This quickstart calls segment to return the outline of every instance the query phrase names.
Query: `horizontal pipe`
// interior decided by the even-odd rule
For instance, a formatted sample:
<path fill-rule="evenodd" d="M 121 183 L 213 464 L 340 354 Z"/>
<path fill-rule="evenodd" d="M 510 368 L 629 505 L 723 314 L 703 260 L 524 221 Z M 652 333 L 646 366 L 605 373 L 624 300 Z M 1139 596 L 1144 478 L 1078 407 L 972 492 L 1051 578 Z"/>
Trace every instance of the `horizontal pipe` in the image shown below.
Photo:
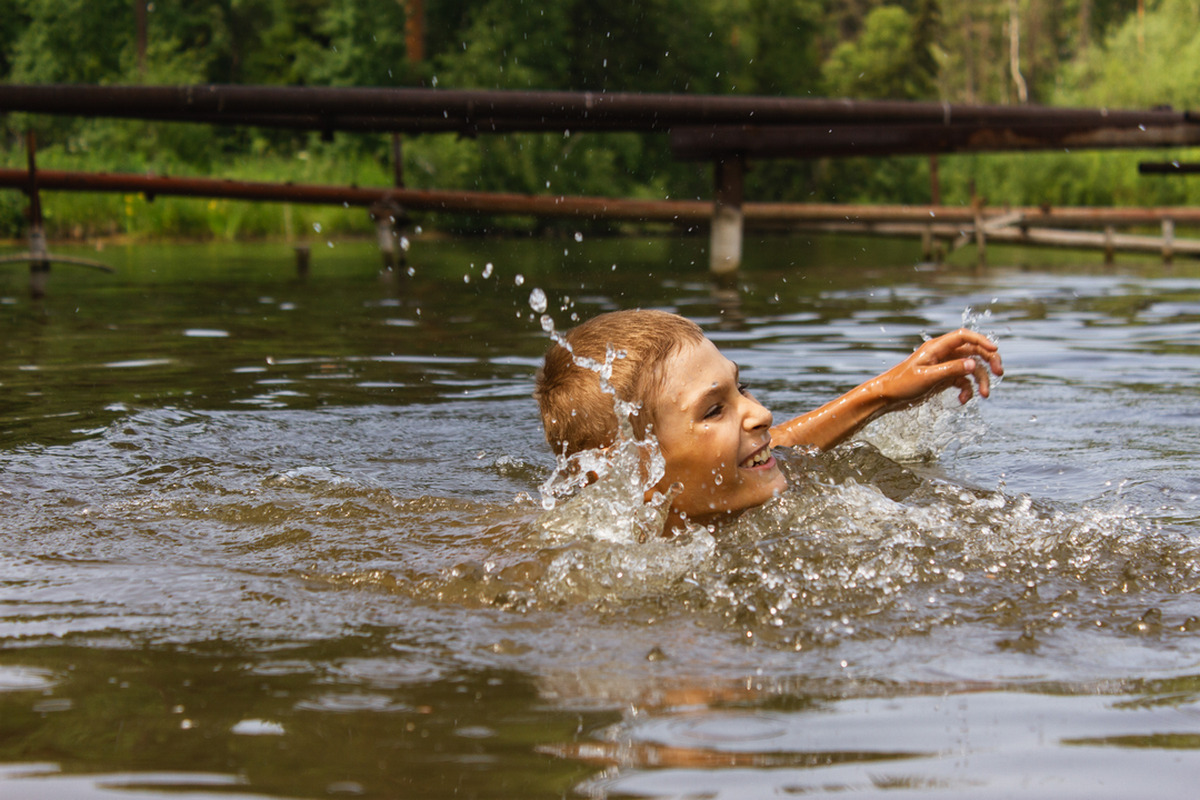
<path fill-rule="evenodd" d="M 566 128 L 582 129 L 592 124 L 615 124 L 629 130 L 659 130 L 678 124 L 820 124 L 837 122 L 1001 125 L 1015 122 L 1111 126 L 1160 126 L 1196 122 L 1191 113 L 1164 109 L 1140 111 L 1032 106 L 964 106 L 945 103 L 811 98 L 586 92 L 388 88 L 207 85 L 177 86 L 104 86 L 68 84 L 18 85 L 0 85 L 0 113 L 18 111 L 37 113 L 177 120 L 204 115 L 208 119 L 248 115 L 277 119 L 315 117 L 326 123 L 317 127 L 337 129 L 339 116 L 402 120 L 425 119 L 430 125 L 440 119 L 471 125 L 480 120 L 522 120 L 527 123 L 556 121 Z"/>
<path fill-rule="evenodd" d="M 371 206 L 387 202 L 408 210 L 545 216 L 632 219 L 659 221 L 705 220 L 711 215 L 712 203 L 701 201 L 655 201 L 611 198 L 388 188 L 371 188 L 302 184 L 278 184 L 216 179 L 73 172 L 39 169 L 36 174 L 36 188 L 41 191 L 53 190 L 140 193 L 150 197 L 165 195 L 314 204 Z M 30 191 L 30 174 L 25 170 L 0 169 L 0 187 Z"/>
<path fill-rule="evenodd" d="M 1016 245 L 1046 246 L 1077 249 L 1111 249 L 1115 251 L 1142 253 L 1162 253 L 1166 244 L 1162 236 L 1035 228 L 1027 229 L 1005 228 L 985 233 L 986 240 Z M 799 229 L 830 233 L 872 234 L 882 236 L 911 237 L 922 236 L 927 230 L 936 237 L 942 239 L 955 239 L 974 232 L 943 224 L 930 227 L 908 223 L 874 223 L 866 225 L 832 222 L 809 222 L 796 225 Z M 1193 256 L 1200 255 L 1200 239 L 1175 239 L 1169 244 L 1176 254 Z"/>
<path fill-rule="evenodd" d="M 614 198 L 456 191 L 251 182 L 219 179 L 40 170 L 36 172 L 37 190 L 140 193 L 152 198 L 159 195 L 370 207 L 388 202 L 408 210 L 679 222 L 708 222 L 715 206 L 708 200 L 641 200 Z M 839 204 L 748 202 L 742 206 L 745 223 L 825 221 L 858 224 L 882 222 L 973 225 L 977 212 L 966 206 L 854 205 Z M 1169 219 L 1182 224 L 1200 224 L 1200 207 L 999 207 L 985 207 L 978 213 L 985 221 L 999 216 L 1020 217 L 1012 226 L 1053 224 L 1074 227 L 1093 225 L 1150 225 Z M 30 191 L 30 172 L 17 169 L 0 169 L 0 187 Z"/>
<path fill-rule="evenodd" d="M 970 124 L 933 125 L 900 123 L 885 125 L 676 126 L 669 131 L 672 154 L 681 160 L 709 160 L 733 153 L 750 158 L 809 158 L 1068 149 L 1101 149 L 1200 145 L 1200 125 L 1182 123 L 1148 126 L 1143 124 L 1126 126 L 1018 121 L 1001 126 L 982 126 Z"/>
<path fill-rule="evenodd" d="M 1194 163 L 1183 163 L 1176 161 L 1170 162 L 1143 162 L 1138 164 L 1138 170 L 1140 174 L 1195 174 L 1200 173 L 1200 164 Z"/>

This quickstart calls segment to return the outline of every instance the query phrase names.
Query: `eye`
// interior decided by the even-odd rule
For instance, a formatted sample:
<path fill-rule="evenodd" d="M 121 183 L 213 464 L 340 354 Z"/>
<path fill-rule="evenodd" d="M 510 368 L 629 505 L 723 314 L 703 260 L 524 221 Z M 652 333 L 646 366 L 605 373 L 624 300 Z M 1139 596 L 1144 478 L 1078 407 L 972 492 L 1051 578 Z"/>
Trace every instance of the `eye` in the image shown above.
<path fill-rule="evenodd" d="M 723 410 L 723 404 L 716 404 L 708 409 L 704 414 L 702 418 L 705 419 L 710 419 L 719 416 Z"/>
<path fill-rule="evenodd" d="M 739 383 L 737 387 L 739 393 L 743 395 L 749 395 L 749 386 L 745 383 Z"/>

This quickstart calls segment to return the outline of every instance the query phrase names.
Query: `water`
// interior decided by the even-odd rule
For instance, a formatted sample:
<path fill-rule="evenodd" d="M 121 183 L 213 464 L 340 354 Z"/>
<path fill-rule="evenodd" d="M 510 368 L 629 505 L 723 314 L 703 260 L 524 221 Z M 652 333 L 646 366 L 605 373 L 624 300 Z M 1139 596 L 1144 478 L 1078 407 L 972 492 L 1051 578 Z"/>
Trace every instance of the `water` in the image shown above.
<path fill-rule="evenodd" d="M 736 291 L 710 286 L 699 239 L 413 242 L 410 277 L 381 281 L 378 254 L 365 244 L 315 248 L 311 277 L 297 281 L 287 247 L 114 247 L 98 255 L 119 269 L 114 277 L 55 267 L 46 301 L 28 301 L 22 269 L 0 275 L 0 796 L 7 798 L 529 796 L 761 797 L 794 794 L 1021 797 L 1191 797 L 1200 744 L 1200 571 L 1196 559 L 1200 470 L 1200 268 L 990 248 L 991 268 L 919 266 L 910 244 L 784 237 L 748 242 L 749 263 Z M 639 540 L 637 525 L 587 493 L 545 510 L 538 490 L 554 470 L 529 393 L 546 341 L 543 313 L 560 329 L 603 310 L 636 306 L 676 309 L 702 324 L 778 419 L 810 409 L 901 359 L 926 334 L 970 323 L 999 338 L 1008 373 L 988 401 L 958 409 L 940 402 L 872 424 L 858 442 L 829 454 L 787 458 L 792 491 L 729 528 L 672 541 Z"/>

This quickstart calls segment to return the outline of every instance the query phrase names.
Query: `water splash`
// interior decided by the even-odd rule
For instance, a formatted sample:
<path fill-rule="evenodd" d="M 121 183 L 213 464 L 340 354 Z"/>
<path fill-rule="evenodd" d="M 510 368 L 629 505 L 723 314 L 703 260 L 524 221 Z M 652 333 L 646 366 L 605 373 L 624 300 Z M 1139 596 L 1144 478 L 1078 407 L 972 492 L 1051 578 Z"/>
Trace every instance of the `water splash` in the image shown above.
<path fill-rule="evenodd" d="M 892 459 L 903 462 L 929 462 L 949 457 L 961 448 L 982 440 L 988 434 L 988 427 L 980 409 L 980 399 L 974 395 L 964 407 L 957 402 L 957 389 L 951 388 L 919 405 L 893 412 L 874 421 L 858 437 L 872 444 Z M 978 332 L 999 343 L 1001 337 L 991 327 L 992 315 L 990 310 L 977 311 L 968 305 L 962 313 L 962 327 Z M 993 392 L 1002 382 L 1003 376 L 989 373 L 989 383 Z M 990 369 L 978 356 L 974 358 L 984 370 Z M 923 333 L 922 338 L 927 341 L 934 337 Z"/>
<path fill-rule="evenodd" d="M 655 490 L 665 473 L 665 463 L 655 437 L 649 433 L 638 440 L 632 421 L 640 412 L 640 405 L 620 399 L 611 383 L 614 362 L 626 356 L 625 352 L 608 345 L 603 362 L 577 353 L 565 335 L 556 329 L 552 316 L 544 313 L 548 306 L 547 297 L 541 289 L 534 289 L 530 296 L 531 309 L 541 314 L 541 326 L 553 342 L 566 349 L 576 366 L 595 373 L 602 391 L 611 398 L 618 427 L 616 441 L 610 447 L 583 451 L 569 456 L 557 453 L 554 471 L 539 487 L 543 507 L 547 513 L 541 525 L 543 532 L 553 541 L 575 541 L 583 539 L 616 543 L 642 543 L 662 536 L 671 503 L 680 487 L 672 487 L 665 492 Z"/>

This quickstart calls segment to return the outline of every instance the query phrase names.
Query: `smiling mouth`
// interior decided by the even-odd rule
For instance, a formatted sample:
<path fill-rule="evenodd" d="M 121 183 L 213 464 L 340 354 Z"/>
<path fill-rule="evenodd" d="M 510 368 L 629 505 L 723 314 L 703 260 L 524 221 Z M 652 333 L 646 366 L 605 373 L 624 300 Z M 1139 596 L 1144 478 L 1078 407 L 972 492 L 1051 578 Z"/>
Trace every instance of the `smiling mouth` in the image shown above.
<path fill-rule="evenodd" d="M 771 447 L 768 445 L 759 450 L 749 458 L 742 462 L 741 467 L 751 469 L 766 466 L 772 464 L 774 460 L 771 451 Z"/>

